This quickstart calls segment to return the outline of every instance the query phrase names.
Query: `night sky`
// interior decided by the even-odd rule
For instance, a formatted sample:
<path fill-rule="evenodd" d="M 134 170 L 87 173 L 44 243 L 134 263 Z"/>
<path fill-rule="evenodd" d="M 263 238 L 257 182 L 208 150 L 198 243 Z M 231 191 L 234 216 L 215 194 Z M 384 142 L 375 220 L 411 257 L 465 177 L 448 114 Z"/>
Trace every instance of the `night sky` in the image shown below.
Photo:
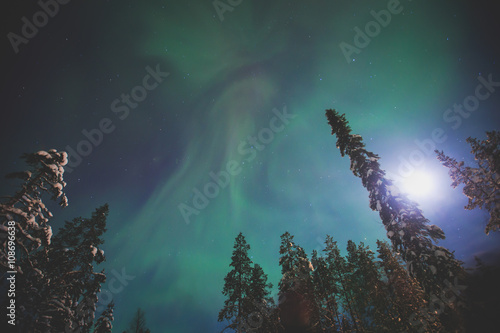
<path fill-rule="evenodd" d="M 485 131 L 499 129 L 500 80 L 499 13 L 492 1 L 344 1 L 236 1 L 220 1 L 227 10 L 219 15 L 212 1 L 113 0 L 109 1 L 67 1 L 50 17 L 37 14 L 42 8 L 34 1 L 8 2 L 1 11 L 2 32 L 1 95 L 2 102 L 0 175 L 26 168 L 19 155 L 53 148 L 80 153 L 81 162 L 74 154 L 65 177 L 69 208 L 54 210 L 53 228 L 77 216 L 89 216 L 96 207 L 109 202 L 110 212 L 104 247 L 107 259 L 104 265 L 109 278 L 124 272 L 130 277 L 111 287 L 105 284 L 102 305 L 112 293 L 115 305 L 114 332 L 123 332 L 138 307 L 143 308 L 151 332 L 216 332 L 225 326 L 216 320 L 225 298 L 221 293 L 236 235 L 242 231 L 250 245 L 252 260 L 260 264 L 276 287 L 281 276 L 278 262 L 280 235 L 288 230 L 308 254 L 321 248 L 326 234 L 331 234 L 344 250 L 348 239 L 375 247 L 375 240 L 387 238 L 377 212 L 369 210 L 367 192 L 349 169 L 349 158 L 341 158 L 324 114 L 329 107 L 346 114 L 354 133 L 362 135 L 369 150 L 381 155 L 380 165 L 402 184 L 418 171 L 433 179 L 432 191 L 417 198 L 426 217 L 445 231 L 447 239 L 439 243 L 455 251 L 457 258 L 471 264 L 475 254 L 489 260 L 500 251 L 499 233 L 486 236 L 483 232 L 489 217 L 485 211 L 463 211 L 468 199 L 457 189 L 451 189 L 449 176 L 430 151 L 433 147 L 468 163 L 473 163 L 466 137 L 485 138 Z M 11 43 L 9 33 L 21 35 L 25 16 L 32 23 L 34 14 L 41 27 L 23 42 Z M 4 179 L 0 184 L 1 195 L 12 194 L 16 187 Z M 370 38 L 354 37 L 367 28 Z M 209 191 L 204 202 L 197 191 Z"/>

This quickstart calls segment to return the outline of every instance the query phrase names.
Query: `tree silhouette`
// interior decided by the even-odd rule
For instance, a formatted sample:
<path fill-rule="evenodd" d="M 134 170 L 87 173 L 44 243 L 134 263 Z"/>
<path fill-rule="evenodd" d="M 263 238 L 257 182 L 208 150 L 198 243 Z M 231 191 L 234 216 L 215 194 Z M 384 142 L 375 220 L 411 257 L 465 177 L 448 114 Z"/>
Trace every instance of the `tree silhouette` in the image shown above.
<path fill-rule="evenodd" d="M 146 323 L 145 312 L 140 308 L 138 308 L 133 318 L 130 323 L 129 328 L 126 332 L 127 333 L 150 333 L 150 330 L 146 327 Z"/>
<path fill-rule="evenodd" d="M 466 140 L 472 148 L 471 152 L 474 156 L 478 166 L 477 168 L 468 167 L 464 166 L 464 161 L 458 162 L 454 159 L 445 155 L 442 151 L 435 150 L 438 159 L 443 165 L 449 169 L 449 174 L 453 182 L 451 185 L 454 189 L 461 184 L 464 184 L 463 193 L 469 199 L 468 204 L 464 209 L 471 210 L 477 207 L 481 209 L 484 207 L 490 214 L 490 219 L 485 229 L 486 235 L 491 231 L 498 231 L 500 227 L 500 132 L 493 131 L 491 132 L 486 132 L 487 140 L 480 141 L 470 137 Z"/>
<path fill-rule="evenodd" d="M 252 328 L 254 332 L 258 332 L 267 333 L 276 331 L 277 327 L 277 319 L 274 313 L 274 302 L 270 295 L 270 290 L 273 284 L 267 283 L 267 276 L 260 265 L 255 264 L 251 271 L 249 294 L 247 294 L 249 310 L 249 314 L 246 319 L 248 325 Z"/>
<path fill-rule="evenodd" d="M 224 287 L 222 292 L 227 298 L 225 301 L 223 309 L 219 312 L 218 321 L 228 320 L 231 323 L 225 328 L 240 329 L 246 328 L 246 318 L 251 314 L 251 304 L 248 297 L 250 294 L 250 285 L 252 272 L 251 261 L 248 254 L 250 247 L 246 242 L 245 238 L 241 232 L 236 237 L 230 265 L 233 269 L 226 275 Z"/>

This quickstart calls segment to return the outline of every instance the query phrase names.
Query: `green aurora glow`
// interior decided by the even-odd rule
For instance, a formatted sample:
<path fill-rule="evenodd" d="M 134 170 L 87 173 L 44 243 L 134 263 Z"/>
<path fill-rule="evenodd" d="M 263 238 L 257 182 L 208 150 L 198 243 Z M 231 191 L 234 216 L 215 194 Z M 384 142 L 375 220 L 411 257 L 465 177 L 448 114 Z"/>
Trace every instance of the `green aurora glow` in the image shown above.
<path fill-rule="evenodd" d="M 330 107 L 346 113 L 353 131 L 363 136 L 369 150 L 381 155 L 381 166 L 397 174 L 401 156 L 407 158 L 416 147 L 414 141 L 427 139 L 434 128 L 444 128 L 449 139 L 437 148 L 468 159 L 464 139 L 469 136 L 481 137 L 485 131 L 498 127 L 498 95 L 493 95 L 456 131 L 441 119 L 444 111 L 473 92 L 480 72 L 500 78 L 497 64 L 498 48 L 484 43 L 482 51 L 473 52 L 476 28 L 470 21 L 470 7 L 463 1 L 445 1 L 440 4 L 402 1 L 403 10 L 355 58 L 355 62 L 347 63 L 338 45 L 343 41 L 353 44 L 354 28 L 373 20 L 370 11 L 385 9 L 387 1 L 319 1 L 315 4 L 299 1 L 244 1 L 219 20 L 211 1 L 170 2 L 157 0 L 147 1 L 70 3 L 11 61 L 13 69 L 3 69 L 10 81 L 4 80 L 4 99 L 18 115 L 10 115 L 11 129 L 1 135 L 15 145 L 3 148 L 7 160 L 1 171 L 11 171 L 20 153 L 76 145 L 83 137 L 80 130 L 94 128 L 106 116 L 117 126 L 71 174 L 67 174 L 69 209 L 56 215 L 57 221 L 88 214 L 96 207 L 108 201 L 111 210 L 106 237 L 106 271 L 126 269 L 126 273 L 136 277 L 115 296 L 115 332 L 123 331 L 137 307 L 144 309 L 151 332 L 214 332 L 222 327 L 215 321 L 224 299 L 221 292 L 236 235 L 242 231 L 250 245 L 253 260 L 261 265 L 275 287 L 279 281 L 278 252 L 280 235 L 288 230 L 308 253 L 321 247 L 326 234 L 332 235 L 343 249 L 348 239 L 375 247 L 375 240 L 387 237 L 377 214 L 368 208 L 368 193 L 350 172 L 348 159 L 340 157 L 323 112 Z M 483 233 L 482 212 L 462 212 L 466 199 L 450 188 L 446 172 L 433 157 L 426 157 L 426 167 L 444 179 L 438 194 L 422 206 L 427 217 L 446 231 L 448 238 L 443 244 L 456 251 L 459 259 L 470 260 L 473 254 L 498 248 L 498 234 L 487 238 Z M 110 109 L 111 102 L 141 82 L 147 66 L 157 66 L 171 74 L 122 122 Z M 193 188 L 201 189 L 211 180 L 209 173 L 225 170 L 228 161 L 237 161 L 242 171 L 187 224 L 177 208 L 182 203 L 192 206 Z M 296 116 L 251 160 L 237 150 L 242 141 L 268 127 L 275 108 Z M 13 13 L 9 30 L 19 29 L 19 18 L 36 9 L 27 5 Z"/>

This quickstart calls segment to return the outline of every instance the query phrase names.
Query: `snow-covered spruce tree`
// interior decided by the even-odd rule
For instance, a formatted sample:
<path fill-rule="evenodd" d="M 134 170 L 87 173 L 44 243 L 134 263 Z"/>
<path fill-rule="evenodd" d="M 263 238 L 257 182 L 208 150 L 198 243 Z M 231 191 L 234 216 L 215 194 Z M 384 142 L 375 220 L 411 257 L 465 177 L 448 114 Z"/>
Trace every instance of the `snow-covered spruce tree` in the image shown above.
<path fill-rule="evenodd" d="M 46 332 L 85 333 L 89 332 L 94 322 L 97 300 L 97 295 L 106 279 L 104 271 L 95 272 L 93 267 L 105 261 L 104 252 L 99 248 L 105 241 L 101 238 L 106 230 L 106 220 L 109 209 L 107 204 L 96 209 L 91 218 L 76 218 L 64 225 L 52 239 L 52 243 L 34 255 L 33 259 L 38 265 L 43 273 L 43 278 L 34 282 L 30 289 L 22 291 L 22 296 L 27 300 L 31 297 L 34 289 L 39 298 L 29 306 L 26 301 L 27 312 L 37 314 L 33 317 L 34 323 L 34 332 Z"/>
<path fill-rule="evenodd" d="M 448 249 L 433 244 L 438 240 L 445 238 L 444 232 L 437 226 L 428 224 L 428 220 L 423 215 L 416 203 L 410 200 L 398 190 L 391 180 L 385 178 L 385 172 L 381 170 L 378 162 L 379 156 L 366 150 L 361 136 L 353 135 L 344 114 L 340 115 L 334 110 L 330 109 L 325 112 L 333 134 L 337 135 L 337 146 L 342 156 L 348 155 L 351 162 L 351 170 L 355 176 L 361 178 L 362 184 L 369 192 L 369 204 L 371 209 L 378 211 L 394 250 L 400 253 L 407 266 L 410 275 L 416 278 L 426 292 L 430 295 L 440 295 L 450 290 L 450 285 L 465 277 L 465 271 L 460 263 Z M 455 301 L 459 298 L 454 297 Z"/>
<path fill-rule="evenodd" d="M 248 327 L 246 321 L 251 312 L 252 305 L 249 301 L 251 276 L 252 276 L 252 262 L 248 256 L 248 252 L 250 248 L 241 232 L 236 237 L 230 265 L 233 269 L 225 276 L 225 282 L 222 293 L 227 297 L 224 303 L 223 309 L 219 312 L 218 321 L 228 320 L 229 324 L 223 331 L 227 329 L 232 329 L 238 332 L 244 332 Z"/>
<path fill-rule="evenodd" d="M 102 313 L 97 320 L 95 326 L 93 333 L 111 333 L 112 331 L 112 323 L 114 319 L 113 314 L 114 306 L 114 302 L 112 301 L 108 303 L 107 307 Z"/>
<path fill-rule="evenodd" d="M 30 269 L 38 271 L 33 265 L 30 259 L 31 253 L 42 245 L 50 244 L 52 231 L 47 221 L 53 216 L 42 201 L 43 192 L 49 193 L 53 200 L 59 199 L 59 205 L 66 208 L 68 201 L 62 190 L 67 185 L 63 180 L 64 167 L 67 163 L 67 153 L 52 149 L 47 152 L 43 151 L 22 156 L 30 167 L 28 171 L 11 173 L 6 177 L 21 179 L 23 183 L 20 190 L 12 196 L 6 197 L 0 204 L 0 265 L 7 270 L 14 270 L 22 274 L 23 268 L 18 264 L 24 260 Z M 16 253 L 16 262 L 9 265 L 8 254 L 8 229 L 14 222 Z"/>
<path fill-rule="evenodd" d="M 443 165 L 449 169 L 449 174 L 453 182 L 451 185 L 454 189 L 461 184 L 464 184 L 463 193 L 469 199 L 468 204 L 464 209 L 471 210 L 477 207 L 481 209 L 484 207 L 490 214 L 490 219 L 485 229 L 487 235 L 491 230 L 496 231 L 500 230 L 500 132 L 493 131 L 491 132 L 486 132 L 487 139 L 482 141 L 470 137 L 466 140 L 472 148 L 471 152 L 474 156 L 478 166 L 477 168 L 468 167 L 464 166 L 464 161 L 458 162 L 454 159 L 445 155 L 442 151 L 435 150 L 438 159 Z"/>

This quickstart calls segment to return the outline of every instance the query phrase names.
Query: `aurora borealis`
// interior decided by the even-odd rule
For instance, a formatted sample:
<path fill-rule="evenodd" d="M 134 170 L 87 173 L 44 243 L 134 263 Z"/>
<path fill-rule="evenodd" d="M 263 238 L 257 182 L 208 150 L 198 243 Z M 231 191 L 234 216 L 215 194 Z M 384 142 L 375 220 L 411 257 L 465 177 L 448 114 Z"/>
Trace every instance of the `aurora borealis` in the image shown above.
<path fill-rule="evenodd" d="M 470 164 L 474 163 L 465 139 L 470 136 L 483 139 L 485 131 L 499 129 L 500 82 L 497 7 L 490 2 L 442 1 L 434 4 L 421 1 L 294 1 L 220 1 L 231 8 L 219 14 L 212 1 L 104 1 L 59 1 L 58 10 L 37 33 L 15 49 L 6 36 L 2 43 L 2 152 L 1 175 L 24 168 L 20 154 L 50 149 L 65 150 L 69 147 L 81 155 L 79 164 L 74 156 L 65 177 L 69 208 L 54 210 L 53 229 L 76 216 L 89 216 L 96 207 L 109 202 L 110 212 L 104 247 L 107 259 L 103 265 L 110 278 L 125 272 L 130 277 L 105 288 L 103 305 L 110 294 L 116 302 L 114 332 L 123 332 L 138 306 L 143 309 L 151 332 L 215 332 L 225 327 L 216 320 L 224 299 L 221 293 L 235 237 L 242 231 L 251 247 L 250 253 L 276 287 L 279 280 L 278 252 L 281 234 L 288 230 L 308 253 L 321 247 L 327 233 L 344 249 L 348 239 L 375 247 L 375 241 L 387 237 L 377 214 L 368 208 L 368 193 L 349 169 L 349 159 L 341 158 L 324 115 L 325 109 L 334 108 L 345 114 L 354 132 L 362 136 L 369 150 L 381 155 L 380 165 L 395 177 L 402 179 L 421 169 L 436 178 L 434 192 L 418 202 L 427 218 L 445 231 L 447 239 L 439 244 L 454 250 L 457 258 L 470 264 L 475 254 L 490 260 L 500 251 L 499 234 L 484 235 L 487 212 L 462 210 L 467 202 L 460 189 L 452 190 L 447 172 L 431 152 L 431 146 Z M 5 5 L 2 15 L 2 34 L 22 34 L 23 16 L 30 20 L 42 8 L 37 2 Z M 375 14 L 392 7 L 393 12 L 387 24 L 378 25 Z M 15 189 L 6 179 L 0 184 L 2 196 Z M 346 60 L 345 44 L 357 49 Z M 361 30 L 370 40 L 357 36 Z"/>

